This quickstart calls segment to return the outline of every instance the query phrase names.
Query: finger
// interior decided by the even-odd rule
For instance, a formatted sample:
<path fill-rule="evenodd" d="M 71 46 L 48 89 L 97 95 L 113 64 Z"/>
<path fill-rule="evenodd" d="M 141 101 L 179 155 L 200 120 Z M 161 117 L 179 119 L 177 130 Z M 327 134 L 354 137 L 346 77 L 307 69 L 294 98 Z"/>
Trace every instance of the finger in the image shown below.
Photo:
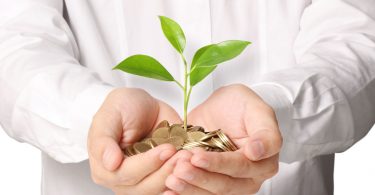
<path fill-rule="evenodd" d="M 244 123 L 250 139 L 246 148 L 245 153 L 249 159 L 254 160 L 258 160 L 267 158 L 276 154 L 280 151 L 282 144 L 282 137 L 280 131 L 278 127 L 277 120 L 274 111 L 268 106 L 264 104 L 261 104 L 256 106 L 252 105 L 247 105 L 245 114 L 244 119 Z"/>
<path fill-rule="evenodd" d="M 145 153 L 143 153 L 130 157 L 126 158 L 120 168 L 116 172 L 109 171 L 103 168 L 97 161 L 90 159 L 90 163 L 92 178 L 95 183 L 110 187 L 127 186 L 136 184 L 149 174 L 160 168 L 164 162 L 168 160 L 176 151 L 173 145 L 163 144 Z M 148 163 L 140 164 L 139 162 L 150 162 Z"/>
<path fill-rule="evenodd" d="M 282 138 L 280 133 L 277 129 L 277 131 L 265 129 L 261 130 L 259 130 L 249 136 L 250 137 L 248 142 L 247 143 L 243 148 L 244 148 L 244 154 L 251 160 L 255 161 L 268 158 L 275 155 L 279 153 L 282 146 Z"/>
<path fill-rule="evenodd" d="M 165 103 L 159 100 L 157 100 L 158 104 L 158 113 L 156 118 L 151 121 L 152 125 L 152 128 L 144 126 L 144 122 L 139 123 L 139 118 L 146 118 L 141 116 L 137 118 L 133 116 L 134 117 L 128 117 L 128 122 L 125 127 L 124 131 L 124 135 L 120 144 L 122 148 L 124 148 L 143 138 L 159 125 L 160 122 L 166 120 L 170 123 L 173 124 L 182 124 L 181 119 L 178 114 L 172 107 Z"/>
<path fill-rule="evenodd" d="M 122 162 L 123 158 L 123 154 L 118 144 L 118 140 L 120 139 L 122 130 L 121 121 L 118 115 L 108 112 L 104 113 L 100 112 L 95 115 L 88 137 L 88 151 L 90 159 L 99 162 L 97 163 L 110 171 L 116 170 Z"/>
<path fill-rule="evenodd" d="M 129 157 L 125 158 L 121 166 L 116 173 L 116 174 L 120 180 L 118 185 L 134 185 L 138 183 L 144 179 L 148 175 L 159 169 L 166 161 L 176 153 L 175 147 L 169 144 L 162 144 L 144 153 L 142 153 Z"/>
<path fill-rule="evenodd" d="M 203 189 L 210 192 L 214 194 L 245 194 L 252 193 L 256 192 L 259 188 L 258 184 L 253 181 L 255 180 L 247 178 L 245 179 L 234 178 L 227 175 L 206 171 L 193 166 L 188 162 L 183 162 L 179 161 L 176 166 L 173 173 L 174 176 L 184 181 L 174 181 L 173 179 L 174 183 L 171 183 L 171 186 L 167 185 L 170 188 L 174 190 L 181 190 L 177 192 L 192 191 L 198 189 Z M 184 185 L 184 182 L 189 183 Z"/>
<path fill-rule="evenodd" d="M 170 106 L 162 101 L 159 100 L 159 113 L 158 117 L 156 121 L 153 129 L 157 128 L 156 127 L 161 121 L 166 120 L 171 124 L 181 124 L 182 122 L 181 118 L 180 117 L 176 111 Z"/>
<path fill-rule="evenodd" d="M 101 162 L 90 158 L 89 160 L 90 162 L 90 168 L 91 178 L 93 182 L 99 185 L 106 186 L 104 187 L 110 188 L 114 186 L 114 185 L 118 183 L 118 179 L 114 172 L 108 170 L 104 168 Z"/>
<path fill-rule="evenodd" d="M 251 161 L 239 151 L 240 152 L 208 152 L 200 150 L 193 150 L 193 156 L 191 159 L 191 164 L 197 167 L 204 169 L 208 171 L 222 174 L 237 178 L 241 178 L 270 177 L 274 175 L 278 172 L 278 155 L 263 160 L 257 161 Z"/>
<path fill-rule="evenodd" d="M 163 195 L 179 195 L 177 193 L 171 190 L 168 190 L 164 192 Z"/>
<path fill-rule="evenodd" d="M 167 187 L 181 195 L 189 195 L 193 194 L 206 195 L 211 195 L 213 194 L 206 190 L 205 190 L 190 184 L 180 179 L 173 175 L 169 175 L 166 181 L 166 185 Z"/>
<path fill-rule="evenodd" d="M 172 174 L 174 168 L 178 160 L 182 159 L 186 160 L 190 160 L 192 153 L 188 151 L 184 150 L 180 150 L 162 165 L 161 168 L 152 173 L 148 176 L 146 177 L 139 183 L 136 186 L 137 189 L 144 192 L 143 194 L 156 194 L 161 193 L 166 190 L 167 190 L 165 186 L 165 182 L 168 175 Z"/>

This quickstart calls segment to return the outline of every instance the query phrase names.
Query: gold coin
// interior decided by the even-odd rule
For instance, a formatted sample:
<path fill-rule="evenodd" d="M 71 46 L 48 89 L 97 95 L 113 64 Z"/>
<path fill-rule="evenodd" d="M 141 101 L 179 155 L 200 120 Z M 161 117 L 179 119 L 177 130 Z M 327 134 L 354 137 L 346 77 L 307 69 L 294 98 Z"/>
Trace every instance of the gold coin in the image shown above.
<path fill-rule="evenodd" d="M 204 136 L 205 138 L 206 134 L 202 132 L 198 131 L 192 131 L 187 133 L 188 137 L 188 140 L 191 141 L 200 141 Z"/>
<path fill-rule="evenodd" d="M 152 138 L 169 138 L 169 128 L 167 127 L 163 127 L 156 129 L 152 134 Z"/>
<path fill-rule="evenodd" d="M 163 138 L 159 138 L 155 137 L 156 138 L 152 138 L 152 141 L 157 145 L 161 145 L 162 144 L 167 143 L 167 139 Z"/>
<path fill-rule="evenodd" d="M 166 143 L 172 144 L 172 145 L 176 147 L 177 150 L 181 148 L 184 143 L 184 141 L 182 137 L 172 137 L 168 139 L 167 139 Z"/>
<path fill-rule="evenodd" d="M 216 146 L 216 147 L 221 149 L 225 151 L 229 151 L 229 149 L 219 140 L 221 139 L 213 138 L 210 140 L 210 144 L 211 143 Z"/>
<path fill-rule="evenodd" d="M 187 130 L 193 132 L 195 131 L 204 132 L 204 128 L 199 126 L 194 126 L 190 128 Z"/>
<path fill-rule="evenodd" d="M 220 130 L 217 134 L 218 136 L 227 147 L 232 151 L 236 151 L 238 149 L 232 141 L 221 131 Z"/>
<path fill-rule="evenodd" d="M 146 138 L 140 141 L 143 142 L 147 144 L 151 144 L 150 143 L 151 138 Z"/>
<path fill-rule="evenodd" d="M 175 126 L 179 126 L 183 128 L 184 128 L 184 124 L 174 124 L 170 127 Z M 187 124 L 187 129 L 194 127 L 192 126 L 194 125 Z"/>
<path fill-rule="evenodd" d="M 131 156 L 135 155 L 136 154 L 134 150 L 132 145 L 128 146 L 124 149 L 124 151 L 125 155 L 130 157 Z"/>
<path fill-rule="evenodd" d="M 200 147 L 207 151 L 216 152 L 220 152 L 233 151 L 237 150 L 237 147 L 223 131 L 219 129 L 214 131 L 209 132 L 205 132 L 203 127 L 197 126 L 187 125 L 187 132 L 183 128 L 183 124 L 176 124 L 170 125 L 167 121 L 163 121 L 158 124 L 157 128 L 153 131 L 151 135 L 141 141 L 134 144 L 126 147 L 123 151 L 126 156 L 132 156 L 141 153 L 145 152 L 159 145 L 166 143 L 172 144 L 177 150 L 182 149 L 188 150 L 192 149 L 196 147 Z"/>
<path fill-rule="evenodd" d="M 199 141 L 193 141 L 195 142 L 191 142 L 184 144 L 185 145 L 181 148 L 188 150 L 189 150 L 196 147 L 200 147 L 206 150 L 211 147 L 210 146 L 208 143 Z"/>
<path fill-rule="evenodd" d="M 147 141 L 147 145 L 148 143 L 151 147 L 152 148 L 156 147 L 157 146 L 159 145 L 152 139 L 150 139 Z"/>
<path fill-rule="evenodd" d="M 183 142 L 185 142 L 185 140 L 186 140 L 188 136 L 187 137 L 187 133 L 182 127 L 178 126 L 172 126 L 170 130 L 170 137 L 179 137 L 183 139 Z"/>
<path fill-rule="evenodd" d="M 143 142 L 136 142 L 133 146 L 134 151 L 138 154 L 141 153 L 143 153 L 151 149 L 152 147 L 150 145 Z"/>
<path fill-rule="evenodd" d="M 216 137 L 217 136 L 217 132 L 220 130 L 216 130 L 214 131 L 213 131 L 206 133 L 207 134 L 203 137 L 202 137 L 200 141 L 206 141 L 213 137 Z"/>
<path fill-rule="evenodd" d="M 207 147 L 211 147 L 211 145 L 206 142 L 199 141 L 199 142 L 201 145 L 202 146 Z"/>
<path fill-rule="evenodd" d="M 164 127 L 168 127 L 169 129 L 169 122 L 166 120 L 161 121 L 157 126 L 156 129 L 158 129 Z"/>
<path fill-rule="evenodd" d="M 189 150 L 193 148 L 203 146 L 200 142 L 191 142 L 184 144 L 182 148 L 186 150 Z"/>

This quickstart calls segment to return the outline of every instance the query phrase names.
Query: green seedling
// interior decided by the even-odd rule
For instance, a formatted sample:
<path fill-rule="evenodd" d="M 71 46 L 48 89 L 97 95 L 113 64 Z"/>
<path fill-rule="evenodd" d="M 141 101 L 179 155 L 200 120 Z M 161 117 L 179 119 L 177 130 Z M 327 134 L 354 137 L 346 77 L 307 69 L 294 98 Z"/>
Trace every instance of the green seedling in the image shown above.
<path fill-rule="evenodd" d="M 249 41 L 235 40 L 229 40 L 214 44 L 207 45 L 197 50 L 189 67 L 183 52 L 186 44 L 186 39 L 183 31 L 179 24 L 170 18 L 163 16 L 159 16 L 163 33 L 170 43 L 176 50 L 179 54 L 184 65 L 184 78 L 183 85 L 173 77 L 163 65 L 151 56 L 139 54 L 130 56 L 121 62 L 112 69 L 118 69 L 125 72 L 136 75 L 164 81 L 174 82 L 182 89 L 184 96 L 183 115 L 184 129 L 187 130 L 187 113 L 189 100 L 192 90 L 192 88 L 213 72 L 218 65 L 219 64 L 237 57 L 250 43 Z"/>

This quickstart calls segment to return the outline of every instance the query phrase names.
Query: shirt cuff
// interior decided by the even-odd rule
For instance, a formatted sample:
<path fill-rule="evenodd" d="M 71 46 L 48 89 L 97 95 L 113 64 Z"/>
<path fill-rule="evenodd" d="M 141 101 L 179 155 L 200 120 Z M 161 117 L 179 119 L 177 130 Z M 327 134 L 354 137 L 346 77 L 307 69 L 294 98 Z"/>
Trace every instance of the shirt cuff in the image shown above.
<path fill-rule="evenodd" d="M 262 84 L 251 85 L 251 89 L 261 97 L 268 105 L 272 107 L 275 112 L 280 130 L 284 141 L 284 143 L 280 153 L 280 161 L 285 162 L 289 162 L 289 158 L 287 154 L 291 152 L 286 151 L 286 145 L 288 141 L 288 130 L 291 129 L 292 119 L 292 104 L 291 98 L 288 98 L 288 90 L 283 87 L 273 83 L 260 83 Z"/>
<path fill-rule="evenodd" d="M 101 84 L 93 84 L 83 91 L 78 95 L 73 103 L 70 115 L 70 125 L 71 129 L 69 130 L 72 147 L 75 149 L 71 155 L 71 159 L 66 159 L 67 161 L 61 159 L 62 163 L 67 162 L 71 163 L 75 162 L 79 162 L 88 159 L 87 146 L 87 140 L 88 132 L 92 123 L 92 119 L 96 112 L 97 112 L 107 96 L 114 88 L 114 87 L 105 84 L 99 83 Z"/>

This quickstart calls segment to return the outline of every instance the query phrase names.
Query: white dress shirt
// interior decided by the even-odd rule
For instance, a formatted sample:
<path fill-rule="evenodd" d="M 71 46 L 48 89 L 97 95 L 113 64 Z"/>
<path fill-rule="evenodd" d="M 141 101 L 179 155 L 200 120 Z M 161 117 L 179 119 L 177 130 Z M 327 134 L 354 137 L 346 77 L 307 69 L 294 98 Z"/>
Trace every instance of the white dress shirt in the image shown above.
<path fill-rule="evenodd" d="M 327 195 L 333 193 L 333 175 L 334 153 L 344 151 L 364 136 L 375 122 L 375 1 L 369 0 L 167 0 L 0 0 L 0 122 L 7 133 L 14 139 L 31 144 L 43 151 L 43 195 L 108 195 L 110 191 L 96 185 L 91 181 L 86 147 L 87 133 L 93 116 L 111 89 L 122 86 L 143 88 L 155 97 L 164 100 L 182 114 L 182 94 L 175 84 L 152 80 L 111 70 L 114 66 L 129 55 L 141 53 L 151 55 L 163 63 L 176 79 L 183 79 L 183 66 L 179 56 L 164 37 L 161 30 L 158 15 L 169 16 L 181 24 L 187 38 L 186 57 L 191 59 L 195 51 L 206 44 L 232 39 L 248 40 L 253 43 L 238 58 L 220 65 L 214 73 L 208 77 L 193 90 L 190 109 L 203 101 L 217 88 L 234 83 L 244 83 L 254 90 L 275 109 L 284 140 L 284 144 L 280 156 L 280 169 L 278 174 L 264 183 L 258 195 Z"/>

